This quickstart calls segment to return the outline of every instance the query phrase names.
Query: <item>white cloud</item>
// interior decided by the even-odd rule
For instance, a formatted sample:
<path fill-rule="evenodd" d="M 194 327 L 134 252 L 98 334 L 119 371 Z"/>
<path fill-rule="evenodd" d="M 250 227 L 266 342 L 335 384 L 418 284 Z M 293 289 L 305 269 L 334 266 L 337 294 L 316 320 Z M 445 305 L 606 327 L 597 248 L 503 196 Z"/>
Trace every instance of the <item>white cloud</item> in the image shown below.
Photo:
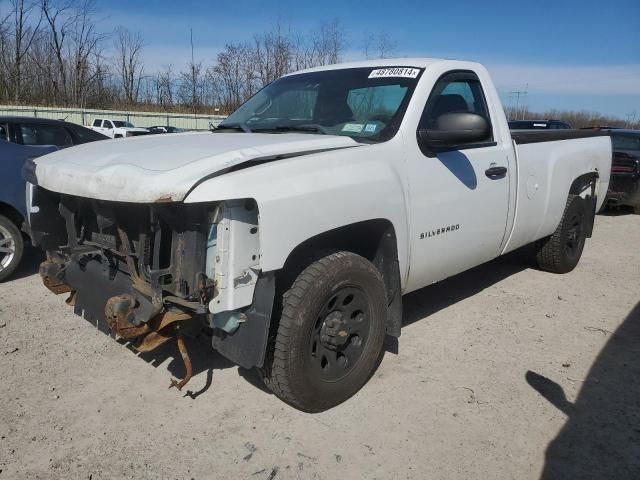
<path fill-rule="evenodd" d="M 640 65 L 576 66 L 562 66 L 511 64 L 489 64 L 487 66 L 499 90 L 503 91 L 515 89 L 521 90 L 527 85 L 530 92 L 574 94 L 607 95 L 623 95 L 640 96 Z"/>

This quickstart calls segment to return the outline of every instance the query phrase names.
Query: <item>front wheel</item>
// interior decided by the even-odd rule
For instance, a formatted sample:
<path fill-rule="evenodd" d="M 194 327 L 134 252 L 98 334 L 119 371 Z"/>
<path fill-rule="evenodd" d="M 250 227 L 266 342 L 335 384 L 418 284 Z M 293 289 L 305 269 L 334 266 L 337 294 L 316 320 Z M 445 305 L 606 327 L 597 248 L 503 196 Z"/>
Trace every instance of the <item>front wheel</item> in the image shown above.
<path fill-rule="evenodd" d="M 369 379 L 377 367 L 383 351 L 387 305 L 384 283 L 380 273 L 371 262 L 360 256 L 349 252 L 336 252 L 321 258 L 310 265 L 296 278 L 291 287 L 283 296 L 282 311 L 274 341 L 271 346 L 262 373 L 266 384 L 278 397 L 294 407 L 307 412 L 320 412 L 341 403 L 356 393 Z"/>
<path fill-rule="evenodd" d="M 536 259 L 540 269 L 555 273 L 568 273 L 576 267 L 581 257 L 586 240 L 587 222 L 587 210 L 585 200 L 577 195 L 569 195 L 563 216 L 559 225 L 554 233 L 549 237 L 536 241 Z"/>
<path fill-rule="evenodd" d="M 8 278 L 15 270 L 18 266 L 23 255 L 24 241 L 21 233 L 14 223 L 6 217 L 0 215 L 0 283 Z"/>

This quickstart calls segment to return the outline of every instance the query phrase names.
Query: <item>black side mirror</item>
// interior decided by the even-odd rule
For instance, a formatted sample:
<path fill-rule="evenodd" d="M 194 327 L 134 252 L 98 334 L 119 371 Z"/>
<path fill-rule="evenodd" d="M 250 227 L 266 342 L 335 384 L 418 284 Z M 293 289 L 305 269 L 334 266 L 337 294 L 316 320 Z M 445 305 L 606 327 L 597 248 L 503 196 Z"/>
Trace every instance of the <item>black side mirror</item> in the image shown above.
<path fill-rule="evenodd" d="M 486 140 L 490 137 L 490 124 L 484 116 L 473 113 L 448 113 L 438 117 L 436 121 L 436 129 L 420 129 L 418 132 L 418 139 L 422 148 L 432 149 L 436 150 L 440 148 L 480 142 Z"/>

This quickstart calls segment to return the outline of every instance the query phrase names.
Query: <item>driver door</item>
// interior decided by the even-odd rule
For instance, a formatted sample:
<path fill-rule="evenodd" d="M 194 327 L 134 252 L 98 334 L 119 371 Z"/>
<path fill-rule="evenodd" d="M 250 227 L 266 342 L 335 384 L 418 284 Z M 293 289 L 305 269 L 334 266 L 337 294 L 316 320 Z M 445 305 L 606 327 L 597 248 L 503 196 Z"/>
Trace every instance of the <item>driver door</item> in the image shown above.
<path fill-rule="evenodd" d="M 509 191 L 509 148 L 494 141 L 493 126 L 484 141 L 433 149 L 426 148 L 417 135 L 407 140 L 409 179 L 411 202 L 410 271 L 406 290 L 410 291 L 451 276 L 496 257 L 499 253 L 507 222 Z M 467 112 L 482 115 L 491 123 L 491 118 L 481 83 L 475 73 L 457 71 L 445 74 L 436 83 L 424 109 L 418 129 L 435 129 L 440 116 L 448 113 Z"/>

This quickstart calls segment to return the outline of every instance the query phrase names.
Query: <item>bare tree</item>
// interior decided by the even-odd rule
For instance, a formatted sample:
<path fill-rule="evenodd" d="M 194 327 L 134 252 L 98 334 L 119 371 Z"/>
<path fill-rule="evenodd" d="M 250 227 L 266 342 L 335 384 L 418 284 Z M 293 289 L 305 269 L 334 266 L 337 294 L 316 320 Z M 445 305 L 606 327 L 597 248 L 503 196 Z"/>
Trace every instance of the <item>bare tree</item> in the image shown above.
<path fill-rule="evenodd" d="M 217 55 L 217 63 L 214 69 L 215 74 L 221 85 L 222 95 L 222 106 L 225 111 L 231 111 L 238 107 L 241 103 L 254 93 L 259 88 L 256 84 L 256 76 L 253 66 L 253 52 L 249 46 L 242 44 L 234 45 L 230 44 L 225 46 L 224 50 Z"/>
<path fill-rule="evenodd" d="M 68 77 L 66 69 L 67 64 L 65 54 L 65 49 L 69 31 L 72 28 L 74 17 L 71 13 L 72 5 L 70 1 L 66 1 L 61 3 L 48 0 L 42 0 L 41 7 L 42 13 L 46 21 L 48 34 L 44 37 L 51 55 L 49 58 L 45 58 L 37 62 L 48 75 L 53 90 L 54 102 L 62 101 L 66 103 L 67 99 L 67 81 Z"/>
<path fill-rule="evenodd" d="M 262 86 L 266 85 L 285 74 L 291 70 L 292 59 L 294 55 L 294 43 L 289 35 L 284 32 L 282 25 L 278 22 L 272 30 L 254 36 L 254 59 L 256 72 Z"/>
<path fill-rule="evenodd" d="M 161 71 L 157 73 L 156 80 L 156 101 L 165 111 L 173 106 L 173 92 L 174 88 L 173 83 L 174 82 L 173 75 L 173 67 L 170 65 L 164 67 Z"/>
<path fill-rule="evenodd" d="M 377 58 L 381 59 L 386 58 L 390 58 L 396 54 L 397 44 L 389 33 L 384 30 L 376 34 L 366 33 L 363 42 L 363 54 L 366 59 L 370 59 Z"/>
<path fill-rule="evenodd" d="M 125 102 L 131 105 L 137 102 L 143 70 L 141 55 L 144 44 L 140 32 L 133 33 L 123 27 L 119 27 L 116 31 L 115 43 L 116 53 L 116 67 L 121 83 Z"/>
<path fill-rule="evenodd" d="M 344 46 L 344 42 L 345 34 L 339 20 L 336 18 L 328 22 L 321 24 L 319 30 L 313 33 L 311 41 L 313 54 L 312 61 L 314 65 L 324 65 L 338 63 Z"/>
<path fill-rule="evenodd" d="M 42 20 L 42 14 L 38 3 L 34 1 L 16 0 L 9 0 L 9 12 L 6 18 L 6 28 L 5 39 L 0 46 L 0 52 L 3 70 L 8 73 L 7 94 L 12 97 L 15 102 L 19 102 L 22 98 L 23 76 L 23 65 L 32 45 L 38 34 Z"/>

